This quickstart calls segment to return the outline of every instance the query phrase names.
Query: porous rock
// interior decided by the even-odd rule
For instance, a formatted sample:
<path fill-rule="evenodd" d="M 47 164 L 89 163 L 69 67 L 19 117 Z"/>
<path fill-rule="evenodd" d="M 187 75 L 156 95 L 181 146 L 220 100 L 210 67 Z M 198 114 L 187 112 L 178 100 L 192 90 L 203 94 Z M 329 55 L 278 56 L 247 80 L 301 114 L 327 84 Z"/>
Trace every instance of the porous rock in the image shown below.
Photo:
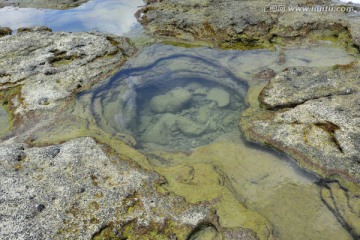
<path fill-rule="evenodd" d="M 73 97 L 75 92 L 89 88 L 90 86 L 112 74 L 113 71 L 123 64 L 127 57 L 133 54 L 135 50 L 129 39 L 113 35 L 96 33 L 74 33 L 60 32 L 52 33 L 46 28 L 38 27 L 24 31 L 15 35 L 2 37 L 0 41 L 0 47 L 2 50 L 0 54 L 0 68 L 4 71 L 0 76 L 0 91 L 9 89 L 21 85 L 21 94 L 13 102 L 16 109 L 16 113 L 23 113 L 31 110 L 42 109 L 49 109 L 58 105 L 59 101 Z M 43 99 L 48 99 L 47 104 L 39 104 Z"/>
<path fill-rule="evenodd" d="M 12 139 L 0 144 L 0 150 L 0 218 L 0 239 L 90 239 L 94 236 L 98 236 L 110 227 L 111 233 L 116 232 L 116 237 L 129 237 L 123 230 L 130 224 L 133 230 L 131 237 L 138 238 L 156 233 L 160 235 L 166 233 L 165 237 L 183 237 L 179 233 L 189 234 L 194 227 L 204 222 L 211 221 L 212 212 L 205 206 L 190 205 L 181 198 L 159 194 L 156 189 L 159 183 L 164 181 L 156 173 L 146 172 L 114 156 L 109 155 L 91 138 L 77 138 L 59 145 L 44 147 L 32 147 Z"/>
<path fill-rule="evenodd" d="M 343 33 L 349 37 L 356 46 L 360 46 L 359 18 L 353 15 L 351 9 L 347 12 L 333 11 L 329 14 L 323 12 L 311 11 L 312 7 L 326 6 L 335 8 L 339 6 L 351 8 L 355 10 L 359 7 L 354 5 L 323 0 L 307 0 L 285 1 L 272 4 L 264 0 L 256 1 L 220 0 L 216 1 L 208 0 L 199 0 L 195 1 L 187 0 L 176 1 L 172 0 L 164 0 L 160 1 L 146 1 L 147 3 L 138 13 L 138 19 L 150 33 L 167 40 L 173 41 L 206 43 L 212 45 L 224 47 L 267 47 L 279 39 L 283 41 L 301 39 L 312 34 L 323 36 L 332 36 Z M 309 7 L 308 11 L 302 11 L 301 7 Z"/>
<path fill-rule="evenodd" d="M 254 116 L 243 118 L 241 126 L 246 135 L 253 140 L 266 143 L 288 153 L 300 162 L 300 164 L 318 173 L 324 178 L 328 178 L 333 175 L 338 175 L 342 178 L 356 183 L 360 183 L 360 167 L 359 163 L 360 149 L 360 128 L 358 112 L 360 111 L 360 92 L 359 67 L 357 63 L 344 66 L 336 66 L 330 69 L 305 68 L 290 68 L 273 78 L 260 94 L 259 99 L 267 111 L 260 111 Z"/>

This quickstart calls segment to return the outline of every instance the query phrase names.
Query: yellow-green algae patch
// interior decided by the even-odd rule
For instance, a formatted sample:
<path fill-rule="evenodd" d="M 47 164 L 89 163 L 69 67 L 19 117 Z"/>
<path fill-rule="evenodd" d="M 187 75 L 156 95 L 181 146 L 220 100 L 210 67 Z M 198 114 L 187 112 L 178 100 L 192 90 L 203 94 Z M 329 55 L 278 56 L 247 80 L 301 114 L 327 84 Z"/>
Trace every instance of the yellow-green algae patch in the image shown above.
<path fill-rule="evenodd" d="M 9 122 L 9 118 L 8 114 L 4 108 L 4 107 L 0 105 L 0 137 L 4 135 L 5 133 L 9 131 L 10 126 Z"/>
<path fill-rule="evenodd" d="M 3 136 L 11 130 L 15 120 L 14 117 L 13 111 L 12 100 L 14 97 L 19 96 L 20 101 L 22 100 L 20 95 L 21 87 L 22 86 L 17 86 L 6 90 L 0 91 L 0 137 Z"/>
<path fill-rule="evenodd" d="M 224 140 L 196 149 L 191 155 L 163 153 L 158 155 L 171 162 L 171 166 L 160 166 L 155 168 L 167 178 L 169 182 L 167 189 L 186 198 L 190 202 L 208 201 L 217 209 L 221 225 L 228 227 L 240 226 L 254 230 L 260 239 L 269 239 L 269 230 L 274 229 L 274 235 L 282 239 L 330 239 L 336 235 L 338 239 L 352 239 L 350 235 L 337 221 L 334 215 L 323 203 L 320 197 L 320 188 L 314 183 L 314 179 L 303 176 L 289 161 L 282 161 L 272 154 L 247 147 L 240 140 L 232 139 Z"/>

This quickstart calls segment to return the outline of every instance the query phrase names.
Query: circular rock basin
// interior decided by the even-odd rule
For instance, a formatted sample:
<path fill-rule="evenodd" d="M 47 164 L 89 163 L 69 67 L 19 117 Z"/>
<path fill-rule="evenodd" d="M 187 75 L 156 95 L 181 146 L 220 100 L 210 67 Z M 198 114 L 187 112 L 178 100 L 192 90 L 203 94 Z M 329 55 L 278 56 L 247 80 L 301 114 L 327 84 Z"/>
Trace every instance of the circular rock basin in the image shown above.
<path fill-rule="evenodd" d="M 113 133 L 129 133 L 135 137 L 139 146 L 175 150 L 186 150 L 210 143 L 222 135 L 237 130 L 238 121 L 241 111 L 245 109 L 244 98 L 247 86 L 229 70 L 207 56 L 203 57 L 192 51 L 160 45 L 156 45 L 145 50 L 118 73 L 105 85 L 95 90 L 92 101 L 92 110 L 100 126 L 104 129 Z M 157 57 L 149 58 L 155 49 Z"/>

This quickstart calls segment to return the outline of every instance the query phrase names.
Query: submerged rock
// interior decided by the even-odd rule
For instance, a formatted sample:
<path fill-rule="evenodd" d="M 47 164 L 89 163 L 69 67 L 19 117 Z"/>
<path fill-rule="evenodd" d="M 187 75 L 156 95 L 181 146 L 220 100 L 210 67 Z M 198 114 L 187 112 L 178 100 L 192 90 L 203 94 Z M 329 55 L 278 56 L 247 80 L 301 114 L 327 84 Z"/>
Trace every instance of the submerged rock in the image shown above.
<path fill-rule="evenodd" d="M 171 133 L 176 129 L 175 125 L 176 121 L 176 116 L 172 114 L 168 113 L 162 116 L 156 123 L 150 126 L 145 132 L 142 137 L 143 141 L 148 142 L 152 142 L 157 144 L 164 145 L 168 144 L 171 139 Z"/>
<path fill-rule="evenodd" d="M 217 225 L 211 210 L 205 206 L 189 204 L 179 197 L 169 196 L 158 193 L 156 189 L 162 181 L 159 175 L 141 170 L 114 156 L 105 153 L 101 146 L 97 144 L 90 138 L 78 138 L 59 145 L 46 147 L 32 147 L 12 139 L 0 144 L 0 157 L 1 161 L 0 178 L 1 184 L 0 193 L 0 239 L 91 239 L 111 234 L 119 238 L 147 238 L 155 234 L 167 239 L 172 236 L 183 240 L 196 227 L 205 222 L 212 222 Z M 58 150 L 54 155 L 54 148 Z M 19 159 L 19 155 L 26 156 Z"/>
<path fill-rule="evenodd" d="M 360 234 L 360 223 L 359 219 L 360 213 L 360 193 L 354 193 L 343 188 L 339 183 L 335 182 L 331 182 L 322 188 L 321 192 L 321 196 L 323 200 L 330 210 L 334 212 L 340 220 L 350 231 L 353 235 L 359 238 Z"/>
<path fill-rule="evenodd" d="M 212 101 L 216 102 L 219 108 L 220 107 L 226 107 L 230 102 L 230 94 L 224 90 L 219 88 L 212 88 L 208 93 L 206 99 Z"/>
<path fill-rule="evenodd" d="M 176 124 L 177 128 L 185 135 L 187 136 L 194 137 L 202 135 L 207 129 L 207 128 L 205 125 L 197 123 L 188 118 L 184 117 L 179 117 L 178 119 L 177 117 Z"/>
<path fill-rule="evenodd" d="M 57 106 L 60 100 L 73 97 L 75 92 L 86 89 L 101 80 L 107 77 L 116 69 L 123 64 L 126 58 L 134 53 L 135 49 L 128 39 L 113 35 L 96 33 L 72 33 L 60 32 L 52 33 L 46 28 L 33 28 L 15 35 L 2 37 L 0 40 L 0 68 L 4 71 L 0 76 L 0 91 L 7 90 L 16 86 L 21 86 L 21 95 L 12 100 L 17 113 L 21 113 L 38 109 L 49 109 Z M 42 99 L 48 99 L 44 102 Z"/>
<path fill-rule="evenodd" d="M 156 113 L 174 113 L 182 109 L 191 99 L 192 95 L 186 90 L 182 88 L 177 88 L 163 95 L 156 96 L 151 99 L 150 104 L 151 109 Z"/>
<path fill-rule="evenodd" d="M 38 8 L 59 9 L 66 9 L 76 7 L 88 1 L 89 0 L 54 0 L 50 1 L 38 0 L 0 0 L 0 7 L 9 6 L 19 7 L 24 8 Z"/>

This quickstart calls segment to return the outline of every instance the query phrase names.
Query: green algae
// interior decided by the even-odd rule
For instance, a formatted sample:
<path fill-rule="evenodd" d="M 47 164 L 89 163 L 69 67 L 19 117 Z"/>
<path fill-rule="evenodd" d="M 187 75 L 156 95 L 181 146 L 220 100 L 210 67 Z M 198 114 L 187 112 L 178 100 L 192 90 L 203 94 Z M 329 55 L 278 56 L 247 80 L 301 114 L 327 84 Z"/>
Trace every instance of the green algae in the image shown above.
<path fill-rule="evenodd" d="M 6 111 L 3 106 L 0 106 L 0 136 L 2 136 L 9 131 L 10 128 L 9 119 L 8 113 Z"/>
<path fill-rule="evenodd" d="M 137 227 L 135 221 L 129 221 L 131 222 L 119 224 L 119 227 L 117 227 L 113 224 L 104 228 L 93 236 L 92 240 L 121 240 L 125 239 L 130 240 L 165 240 L 170 239 L 174 237 L 177 239 L 186 239 L 189 229 L 184 229 L 180 227 L 172 221 L 166 221 L 163 226 L 155 226 L 158 225 L 154 223 L 150 223 L 150 227 L 145 228 L 141 228 Z M 157 231 L 152 229 L 161 229 Z"/>
<path fill-rule="evenodd" d="M 22 101 L 20 92 L 21 90 L 21 86 L 17 86 L 9 89 L 5 91 L 0 91 L 0 137 L 4 135 L 10 131 L 15 123 L 17 119 L 15 117 L 13 104 L 12 102 L 13 98 L 18 97 L 20 101 Z"/>

